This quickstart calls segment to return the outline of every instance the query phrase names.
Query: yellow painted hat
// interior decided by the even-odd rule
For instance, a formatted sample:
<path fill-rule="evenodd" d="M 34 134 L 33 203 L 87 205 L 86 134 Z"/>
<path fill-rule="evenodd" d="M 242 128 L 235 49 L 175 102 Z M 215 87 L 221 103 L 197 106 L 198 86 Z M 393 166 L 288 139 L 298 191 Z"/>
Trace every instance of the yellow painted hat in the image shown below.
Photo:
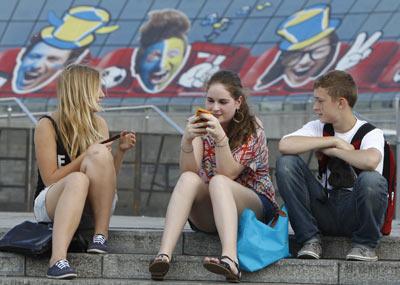
<path fill-rule="evenodd" d="M 120 27 L 117 25 L 106 26 L 110 20 L 110 14 L 106 10 L 90 6 L 78 6 L 72 8 L 64 15 L 62 19 L 58 18 L 52 11 L 49 12 L 48 19 L 49 23 L 53 26 L 48 26 L 42 29 L 41 34 L 42 39 L 47 43 L 52 46 L 63 49 L 76 49 L 82 47 L 87 46 L 93 42 L 95 38 L 94 33 L 103 34 L 113 32 Z"/>
<path fill-rule="evenodd" d="M 288 51 L 299 50 L 316 42 L 330 34 L 340 25 L 340 19 L 330 19 L 330 6 L 325 4 L 318 4 L 309 7 L 297 12 L 284 21 L 278 28 L 277 33 L 285 39 L 279 44 L 280 50 Z"/>

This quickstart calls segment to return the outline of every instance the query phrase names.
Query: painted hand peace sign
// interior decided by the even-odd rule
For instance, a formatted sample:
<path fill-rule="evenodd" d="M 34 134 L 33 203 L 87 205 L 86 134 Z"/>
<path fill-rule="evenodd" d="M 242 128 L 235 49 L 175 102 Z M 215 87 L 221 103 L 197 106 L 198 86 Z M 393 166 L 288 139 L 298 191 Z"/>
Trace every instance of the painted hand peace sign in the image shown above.
<path fill-rule="evenodd" d="M 367 33 L 365 32 L 359 34 L 351 47 L 345 55 L 341 58 L 336 67 L 337 70 L 347 70 L 356 65 L 362 60 L 368 57 L 372 51 L 372 47 L 379 39 L 382 35 L 382 31 L 376 31 L 367 40 Z"/>

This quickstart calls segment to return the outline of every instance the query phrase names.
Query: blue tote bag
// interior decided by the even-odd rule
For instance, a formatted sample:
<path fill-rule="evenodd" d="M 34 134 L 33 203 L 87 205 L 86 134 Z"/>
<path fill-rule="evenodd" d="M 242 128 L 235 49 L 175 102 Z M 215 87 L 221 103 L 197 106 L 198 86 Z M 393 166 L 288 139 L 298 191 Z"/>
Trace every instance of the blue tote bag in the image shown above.
<path fill-rule="evenodd" d="M 269 225 L 267 225 L 257 219 L 254 212 L 249 209 L 245 209 L 240 216 L 237 247 L 238 253 L 239 265 L 242 270 L 250 272 L 257 271 L 283 258 L 289 257 L 288 226 L 288 220 L 287 211 L 284 206 L 279 213 L 278 220 L 274 219 Z"/>

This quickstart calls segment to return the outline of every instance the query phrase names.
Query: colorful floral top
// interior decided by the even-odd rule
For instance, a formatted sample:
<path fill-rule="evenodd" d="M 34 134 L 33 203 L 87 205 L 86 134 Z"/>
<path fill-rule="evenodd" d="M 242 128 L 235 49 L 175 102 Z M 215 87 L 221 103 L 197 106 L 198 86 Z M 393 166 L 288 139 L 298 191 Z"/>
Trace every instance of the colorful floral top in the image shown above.
<path fill-rule="evenodd" d="M 275 200 L 275 191 L 269 174 L 268 155 L 268 151 L 266 137 L 263 128 L 257 128 L 256 135 L 252 135 L 245 144 L 236 148 L 232 151 L 233 156 L 236 161 L 245 167 L 245 168 L 235 180 L 237 182 L 244 186 L 253 190 L 257 193 L 264 195 L 277 207 L 278 206 Z M 215 154 L 215 143 L 211 136 L 207 135 L 202 137 L 203 143 L 203 155 L 201 168 L 198 173 L 205 183 L 208 183 L 215 174 L 216 165 Z"/>

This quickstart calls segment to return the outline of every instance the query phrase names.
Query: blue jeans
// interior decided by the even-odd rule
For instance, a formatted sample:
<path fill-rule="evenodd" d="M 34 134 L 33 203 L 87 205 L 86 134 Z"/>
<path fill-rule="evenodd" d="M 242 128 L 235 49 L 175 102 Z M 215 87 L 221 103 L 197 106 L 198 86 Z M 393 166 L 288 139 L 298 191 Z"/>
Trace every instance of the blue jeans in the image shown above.
<path fill-rule="evenodd" d="M 301 245 L 306 241 L 315 236 L 320 234 L 336 236 L 347 236 L 353 238 L 351 242 L 375 248 L 381 236 L 380 230 L 383 223 L 387 205 L 387 180 L 376 171 L 362 171 L 357 178 L 352 191 L 341 189 L 329 191 L 328 197 L 323 187 L 317 180 L 302 159 L 296 155 L 284 155 L 277 160 L 276 174 L 278 189 L 287 207 L 290 222 L 295 233 L 297 243 Z"/>

